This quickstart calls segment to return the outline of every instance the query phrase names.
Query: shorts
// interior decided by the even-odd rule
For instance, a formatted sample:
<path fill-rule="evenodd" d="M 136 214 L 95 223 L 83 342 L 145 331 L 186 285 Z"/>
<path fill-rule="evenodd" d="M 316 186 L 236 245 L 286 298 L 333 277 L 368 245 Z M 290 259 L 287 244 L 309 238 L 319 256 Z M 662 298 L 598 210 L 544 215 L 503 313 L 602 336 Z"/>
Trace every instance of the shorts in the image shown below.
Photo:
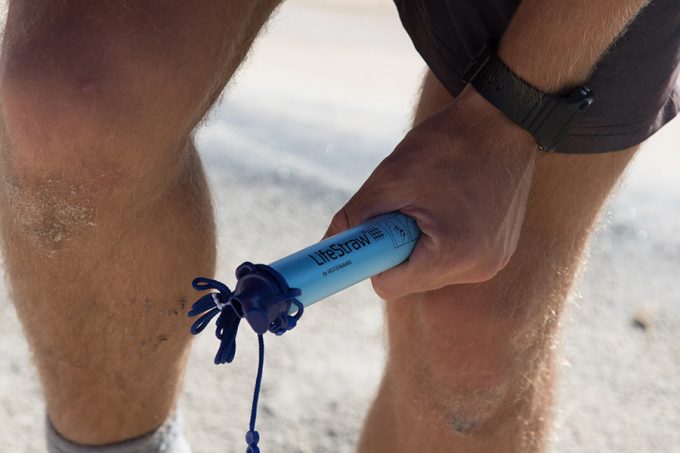
<path fill-rule="evenodd" d="M 560 152 L 594 153 L 620 150 L 639 144 L 676 116 L 680 108 L 680 95 L 675 87 L 680 67 L 680 3 L 676 0 L 653 0 L 639 14 L 598 63 L 587 85 L 593 90 L 595 101 L 556 149 Z M 437 78 L 456 97 L 463 89 L 462 74 L 474 56 L 489 40 L 499 42 L 520 0 L 395 0 L 401 20 L 416 48 Z"/>

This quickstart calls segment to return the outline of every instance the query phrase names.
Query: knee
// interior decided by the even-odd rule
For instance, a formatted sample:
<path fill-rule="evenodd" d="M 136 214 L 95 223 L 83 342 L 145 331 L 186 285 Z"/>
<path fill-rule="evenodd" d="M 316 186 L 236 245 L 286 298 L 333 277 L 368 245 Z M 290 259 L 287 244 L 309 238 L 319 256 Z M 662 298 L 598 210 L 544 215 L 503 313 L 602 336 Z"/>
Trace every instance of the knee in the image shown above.
<path fill-rule="evenodd" d="M 553 322 L 531 312 L 530 307 L 515 300 L 491 298 L 484 292 L 485 285 L 464 285 L 447 288 L 426 296 L 413 305 L 413 310 L 401 324 L 393 323 L 395 316 L 390 317 L 391 337 L 411 334 L 407 340 L 392 339 L 391 367 L 405 367 L 395 373 L 400 375 L 401 391 L 413 395 L 437 413 L 439 418 L 455 432 L 466 434 L 482 433 L 493 429 L 531 385 L 533 371 L 539 364 L 549 342 L 546 325 Z"/>
<path fill-rule="evenodd" d="M 0 79 L 0 98 L 5 139 L 4 153 L 5 167 L 13 176 L 29 182 L 33 179 L 52 180 L 73 178 L 80 179 L 84 173 L 90 173 L 102 183 L 118 178 L 141 176 L 154 159 L 153 150 L 166 149 L 191 131 L 180 124 L 177 106 L 172 100 L 164 102 L 172 62 L 156 55 L 166 54 L 150 33 L 144 34 L 137 27 L 105 22 L 102 17 L 88 20 L 88 14 L 53 5 L 39 12 L 23 13 L 32 17 L 23 19 L 20 13 L 8 23 Z"/>
<path fill-rule="evenodd" d="M 138 199 L 144 199 L 144 194 L 161 193 L 170 175 L 177 173 L 191 128 L 181 107 L 168 90 L 182 91 L 169 75 L 173 72 L 171 59 L 156 57 L 162 54 L 160 44 L 149 34 L 140 33 L 139 27 L 105 23 L 87 19 L 87 14 L 61 10 L 41 12 L 27 20 L 12 18 L 8 21 L 0 77 L 0 105 L 2 117 L 2 163 L 3 191 L 15 223 L 31 233 L 52 242 L 95 222 L 94 216 L 99 205 L 111 206 L 111 200 Z"/>

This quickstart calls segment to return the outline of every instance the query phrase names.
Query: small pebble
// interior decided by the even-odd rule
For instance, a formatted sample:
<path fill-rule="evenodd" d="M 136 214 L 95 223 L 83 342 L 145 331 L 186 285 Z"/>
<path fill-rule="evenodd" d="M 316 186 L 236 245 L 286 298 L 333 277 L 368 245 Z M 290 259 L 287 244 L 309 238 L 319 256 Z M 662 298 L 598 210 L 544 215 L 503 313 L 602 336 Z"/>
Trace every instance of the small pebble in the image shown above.
<path fill-rule="evenodd" d="M 641 330 L 646 331 L 650 329 L 653 325 L 652 317 L 652 313 L 650 309 L 645 307 L 638 310 L 633 316 L 631 320 L 632 326 Z"/>

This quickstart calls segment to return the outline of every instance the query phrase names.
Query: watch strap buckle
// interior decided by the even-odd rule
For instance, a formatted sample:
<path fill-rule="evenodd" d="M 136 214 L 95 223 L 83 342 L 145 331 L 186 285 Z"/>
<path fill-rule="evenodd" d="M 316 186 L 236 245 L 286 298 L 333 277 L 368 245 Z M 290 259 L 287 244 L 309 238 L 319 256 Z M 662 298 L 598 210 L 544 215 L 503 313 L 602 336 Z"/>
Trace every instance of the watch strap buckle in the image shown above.
<path fill-rule="evenodd" d="M 565 97 L 560 97 L 549 95 L 544 95 L 540 103 L 536 104 L 518 124 L 534 136 L 540 149 L 546 151 L 553 151 L 572 127 L 593 102 L 592 91 L 586 87 L 580 87 L 573 90 Z"/>

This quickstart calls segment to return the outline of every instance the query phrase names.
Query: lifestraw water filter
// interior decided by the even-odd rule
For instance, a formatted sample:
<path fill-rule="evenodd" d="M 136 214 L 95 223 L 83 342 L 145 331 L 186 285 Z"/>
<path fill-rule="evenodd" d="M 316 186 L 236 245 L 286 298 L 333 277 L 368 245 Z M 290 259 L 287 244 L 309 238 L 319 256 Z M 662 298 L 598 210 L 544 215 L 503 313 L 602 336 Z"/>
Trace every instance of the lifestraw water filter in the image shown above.
<path fill-rule="evenodd" d="M 233 291 L 219 281 L 202 277 L 193 280 L 193 287 L 198 290 L 215 290 L 204 295 L 193 304 L 189 316 L 202 315 L 191 327 L 192 334 L 199 334 L 217 314 L 216 335 L 221 343 L 215 358 L 215 364 L 232 362 L 235 354 L 235 336 L 241 319 L 245 319 L 258 336 L 260 358 L 257 375 L 249 430 L 246 436 L 248 447 L 246 453 L 258 453 L 259 434 L 255 430 L 257 403 L 262 375 L 264 351 L 263 334 L 269 331 L 279 336 L 295 327 L 307 306 L 404 262 L 415 248 L 420 232 L 414 219 L 398 212 L 394 212 L 373 218 L 355 227 L 340 233 L 267 265 L 245 262 L 236 269 L 236 285 Z"/>

